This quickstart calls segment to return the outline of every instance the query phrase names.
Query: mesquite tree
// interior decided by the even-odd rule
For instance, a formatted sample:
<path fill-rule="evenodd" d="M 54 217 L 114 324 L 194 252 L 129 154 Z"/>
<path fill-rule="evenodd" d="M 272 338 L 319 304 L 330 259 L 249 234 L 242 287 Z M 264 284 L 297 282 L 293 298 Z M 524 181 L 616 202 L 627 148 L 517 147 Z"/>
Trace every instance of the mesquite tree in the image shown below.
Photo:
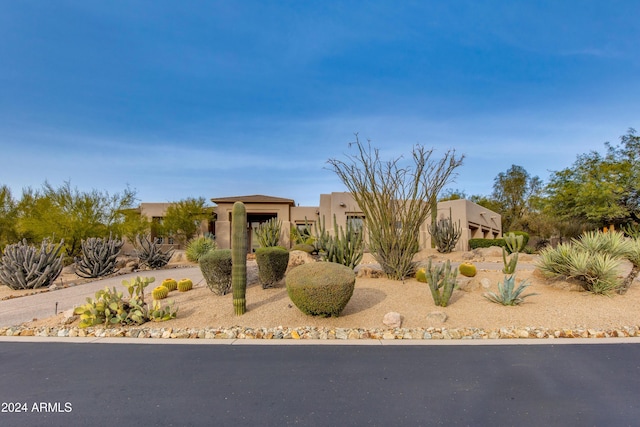
<path fill-rule="evenodd" d="M 412 152 L 413 166 L 402 166 L 402 156 L 385 162 L 381 160 L 378 149 L 373 149 L 369 141 L 365 144 L 361 143 L 356 133 L 356 140 L 353 144 L 356 148 L 356 155 L 347 156 L 347 160 L 329 159 L 328 162 L 352 195 L 364 214 L 364 220 L 369 239 L 369 247 L 386 274 L 392 279 L 401 280 L 411 275 L 414 270 L 413 256 L 419 251 L 419 234 L 421 225 L 430 217 L 431 202 L 444 187 L 453 180 L 455 169 L 462 164 L 463 155 L 456 156 L 455 150 L 448 150 L 440 160 L 433 159 L 433 149 L 427 149 L 420 145 L 414 146 Z"/>

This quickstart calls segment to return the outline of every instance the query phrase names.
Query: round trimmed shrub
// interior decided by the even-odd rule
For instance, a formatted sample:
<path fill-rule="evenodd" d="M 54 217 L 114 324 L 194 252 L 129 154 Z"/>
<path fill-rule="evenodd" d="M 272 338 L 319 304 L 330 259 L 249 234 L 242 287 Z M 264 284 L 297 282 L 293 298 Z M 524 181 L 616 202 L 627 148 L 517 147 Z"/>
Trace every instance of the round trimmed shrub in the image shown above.
<path fill-rule="evenodd" d="M 186 278 L 180 280 L 177 285 L 177 288 L 179 292 L 185 292 L 189 291 L 193 288 L 193 284 L 191 280 Z"/>
<path fill-rule="evenodd" d="M 477 274 L 477 270 L 475 265 L 472 263 L 468 262 L 464 262 L 459 265 L 459 270 L 462 275 L 466 277 L 473 277 Z"/>
<path fill-rule="evenodd" d="M 158 300 L 162 299 L 167 298 L 169 291 L 166 287 L 161 285 L 153 289 L 152 294 L 154 300 Z"/>
<path fill-rule="evenodd" d="M 286 286 L 288 294 L 293 303 L 304 313 L 308 315 L 323 317 L 337 317 L 348 303 L 354 291 L 356 277 L 353 270 L 340 264 L 328 262 L 319 262 L 317 263 L 303 264 L 290 271 L 286 278 Z"/>
<path fill-rule="evenodd" d="M 218 249 L 210 252 L 202 256 L 199 262 L 200 268 L 208 288 L 216 295 L 225 295 L 231 290 L 232 278 L 232 255 L 230 249 Z"/>
<path fill-rule="evenodd" d="M 289 252 L 284 248 L 275 246 L 277 247 L 261 247 L 256 250 L 256 260 L 258 267 L 258 271 L 259 279 L 264 289 L 271 287 L 276 283 L 283 279 L 288 265 L 289 257 Z"/>
<path fill-rule="evenodd" d="M 177 282 L 176 280 L 171 278 L 164 279 L 161 285 L 168 289 L 169 292 L 173 291 L 177 289 Z"/>

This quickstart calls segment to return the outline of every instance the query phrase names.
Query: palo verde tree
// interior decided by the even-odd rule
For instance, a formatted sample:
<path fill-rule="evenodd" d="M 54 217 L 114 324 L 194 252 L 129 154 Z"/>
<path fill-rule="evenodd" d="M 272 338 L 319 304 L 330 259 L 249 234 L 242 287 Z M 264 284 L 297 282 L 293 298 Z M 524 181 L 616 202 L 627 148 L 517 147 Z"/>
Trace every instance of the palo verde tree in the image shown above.
<path fill-rule="evenodd" d="M 402 156 L 389 161 L 381 161 L 378 148 L 373 150 L 369 141 L 365 144 L 361 143 L 356 133 L 356 141 L 350 145 L 356 146 L 356 154 L 347 157 L 347 161 L 329 158 L 328 162 L 352 195 L 364 214 L 365 227 L 368 231 L 369 247 L 386 274 L 392 279 L 401 280 L 411 275 L 414 270 L 413 256 L 419 251 L 419 233 L 421 225 L 430 217 L 431 203 L 445 186 L 453 179 L 455 169 L 462 164 L 463 156 L 456 157 L 455 150 L 448 150 L 440 160 L 433 159 L 433 149 L 428 150 L 419 145 L 414 146 L 412 152 L 412 165 L 402 166 Z"/>
<path fill-rule="evenodd" d="M 499 173 L 494 180 L 492 199 L 496 202 L 499 207 L 498 211 L 502 217 L 502 226 L 503 230 L 512 230 L 522 228 L 522 220 L 533 210 L 531 200 L 538 196 L 542 189 L 542 182 L 539 177 L 535 176 L 531 177 L 527 171 L 521 166 L 513 165 L 505 172 Z"/>
<path fill-rule="evenodd" d="M 10 244 L 17 243 L 19 239 L 16 227 L 18 216 L 17 204 L 12 195 L 11 191 L 5 184 L 0 187 L 0 253 L 6 245 Z"/>
<path fill-rule="evenodd" d="M 204 198 L 187 198 L 171 204 L 167 209 L 162 223 L 160 232 L 165 235 L 173 237 L 178 243 L 183 245 L 196 234 L 200 227 L 201 222 L 209 218 L 211 214 Z"/>
<path fill-rule="evenodd" d="M 68 181 L 56 189 L 46 181 L 41 190 L 24 189 L 22 197 L 18 204 L 19 220 L 19 231 L 24 237 L 33 242 L 40 242 L 47 238 L 64 239 L 66 255 L 74 257 L 80 255 L 81 241 L 92 237 L 107 237 L 111 233 L 118 234 L 118 230 L 123 220 L 122 211 L 131 207 L 135 199 L 135 191 L 126 188 L 122 194 L 117 193 L 113 195 L 96 190 L 84 192 L 72 187 Z"/>
<path fill-rule="evenodd" d="M 604 155 L 595 151 L 580 155 L 571 167 L 553 173 L 546 188 L 547 195 L 545 207 L 549 214 L 569 222 L 589 224 L 593 227 L 612 225 L 619 225 L 631 222 L 640 222 L 640 137 L 634 129 L 629 129 L 627 135 L 621 136 L 621 145 L 617 146 L 606 143 L 607 151 Z"/>

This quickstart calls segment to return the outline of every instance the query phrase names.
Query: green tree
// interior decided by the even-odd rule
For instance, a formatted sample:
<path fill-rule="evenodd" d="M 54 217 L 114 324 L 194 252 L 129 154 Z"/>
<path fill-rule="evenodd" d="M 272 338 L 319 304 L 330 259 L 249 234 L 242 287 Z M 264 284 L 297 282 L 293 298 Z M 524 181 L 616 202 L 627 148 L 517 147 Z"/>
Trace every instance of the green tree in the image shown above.
<path fill-rule="evenodd" d="M 595 151 L 585 154 L 579 155 L 571 167 L 553 172 L 546 189 L 548 197 L 545 207 L 549 214 L 569 222 L 577 222 L 591 225 L 591 227 L 599 227 L 612 224 L 617 225 L 640 220 L 640 138 L 633 129 L 629 129 L 628 134 L 621 137 L 621 146 L 613 146 L 607 142 L 607 152 L 603 155 Z"/>
<path fill-rule="evenodd" d="M 418 239 L 421 225 L 429 218 L 432 204 L 440 192 L 454 178 L 454 170 L 462 164 L 463 156 L 457 157 L 454 150 L 447 151 L 441 160 L 432 159 L 433 151 L 416 144 L 412 151 L 412 166 L 401 166 L 402 157 L 384 162 L 379 158 L 379 149 L 372 149 L 370 143 L 363 145 L 356 136 L 356 141 L 352 144 L 357 148 L 355 156 L 348 156 L 346 161 L 331 159 L 327 161 L 349 191 L 364 214 L 365 227 L 368 231 L 369 247 L 386 274 L 393 279 L 401 280 L 412 274 L 414 269 L 413 258 L 420 248 Z"/>
<path fill-rule="evenodd" d="M 0 253 L 6 245 L 16 243 L 19 239 L 18 232 L 16 226 L 18 215 L 17 204 L 12 195 L 11 191 L 5 184 L 0 187 Z"/>
<path fill-rule="evenodd" d="M 65 250 L 68 256 L 78 256 L 81 248 L 81 241 L 90 237 L 106 237 L 111 233 L 117 234 L 124 219 L 121 211 L 131 207 L 135 199 L 135 191 L 127 189 L 121 194 L 111 194 L 95 190 L 88 192 L 82 192 L 76 188 L 72 188 L 70 182 L 66 182 L 57 189 L 46 181 L 41 190 L 36 192 L 30 188 L 23 190 L 22 198 L 18 204 L 19 218 L 19 230 L 22 235 L 32 241 L 39 242 L 46 238 L 65 239 Z"/>
<path fill-rule="evenodd" d="M 183 245 L 197 233 L 203 220 L 209 219 L 211 215 L 211 208 L 206 206 L 206 200 L 201 197 L 199 198 L 187 198 L 177 202 L 172 203 L 167 210 L 158 231 L 161 234 L 172 237 L 180 244 Z"/>
<path fill-rule="evenodd" d="M 532 211 L 531 199 L 539 194 L 542 189 L 542 182 L 538 176 L 531 177 L 527 171 L 521 166 L 513 165 L 505 172 L 499 173 L 494 180 L 492 198 L 497 204 L 500 207 L 498 211 L 502 217 L 502 223 L 503 231 L 514 230 L 518 228 L 523 228 L 523 218 Z"/>

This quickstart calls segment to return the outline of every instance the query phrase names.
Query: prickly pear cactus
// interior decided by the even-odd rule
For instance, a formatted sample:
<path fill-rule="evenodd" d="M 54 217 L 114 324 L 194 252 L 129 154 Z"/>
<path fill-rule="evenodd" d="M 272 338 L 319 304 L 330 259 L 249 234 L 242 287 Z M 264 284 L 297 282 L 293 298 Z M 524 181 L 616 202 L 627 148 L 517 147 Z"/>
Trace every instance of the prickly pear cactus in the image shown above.
<path fill-rule="evenodd" d="M 169 291 L 167 288 L 161 285 L 153 289 L 152 294 L 154 300 L 158 300 L 162 299 L 167 298 Z"/>
<path fill-rule="evenodd" d="M 231 244 L 232 254 L 232 280 L 233 302 L 235 315 L 243 315 L 246 311 L 246 301 L 245 297 L 246 293 L 247 275 L 246 261 L 247 251 L 247 231 L 246 210 L 243 202 L 237 202 L 233 205 L 232 216 L 232 240 Z"/>
<path fill-rule="evenodd" d="M 177 288 L 179 292 L 186 292 L 192 289 L 193 288 L 193 284 L 191 280 L 184 278 L 186 279 L 181 279 L 177 284 Z"/>

